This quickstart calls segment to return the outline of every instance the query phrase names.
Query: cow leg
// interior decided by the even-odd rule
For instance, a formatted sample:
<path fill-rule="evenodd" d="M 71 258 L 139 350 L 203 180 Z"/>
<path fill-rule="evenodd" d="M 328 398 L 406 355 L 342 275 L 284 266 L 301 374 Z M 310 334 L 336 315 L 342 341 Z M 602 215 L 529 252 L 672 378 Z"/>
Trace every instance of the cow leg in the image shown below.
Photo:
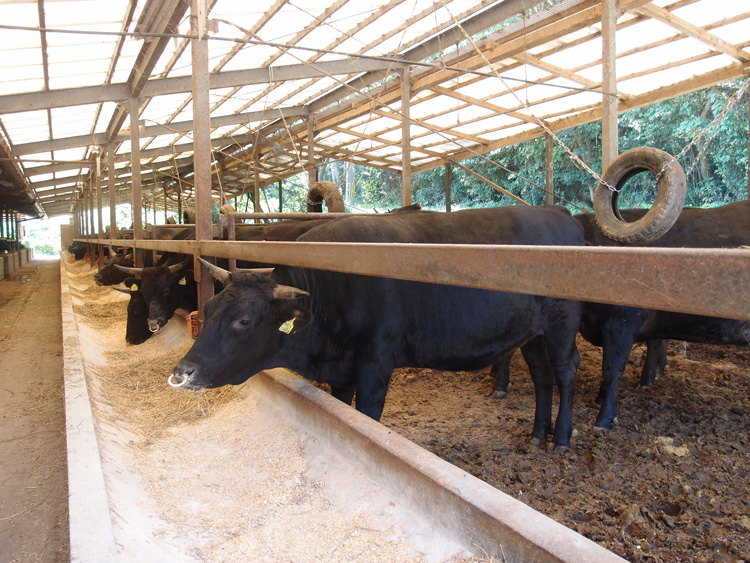
<path fill-rule="evenodd" d="M 667 366 L 667 340 L 649 340 L 647 343 L 647 351 L 646 360 L 642 372 L 640 382 L 641 386 L 649 386 L 653 384 L 657 376 L 662 376 Z"/>
<path fill-rule="evenodd" d="M 488 396 L 498 399 L 506 398 L 509 384 L 509 376 L 512 353 L 510 353 L 496 364 L 492 365 L 490 376 L 493 378 L 493 383 L 492 390 Z"/>
<path fill-rule="evenodd" d="M 535 419 L 531 441 L 532 445 L 543 445 L 552 429 L 552 402 L 554 387 L 554 373 L 548 357 L 546 342 L 543 337 L 538 336 L 529 341 L 520 348 L 529 368 L 534 386 L 536 403 L 535 410 Z"/>
<path fill-rule="evenodd" d="M 374 358 L 364 362 L 359 362 L 360 367 L 357 372 L 356 391 L 356 409 L 379 422 L 382 413 L 394 365 L 383 361 L 384 354 L 374 354 Z"/>
<path fill-rule="evenodd" d="M 356 388 L 356 385 L 352 384 L 353 385 L 337 386 L 331 386 L 332 396 L 346 404 L 351 406 L 354 396 Z"/>
<path fill-rule="evenodd" d="M 602 382 L 597 399 L 600 409 L 595 422 L 596 427 L 609 430 L 616 416 L 617 398 L 621 379 L 626 367 L 633 344 L 632 339 L 621 339 L 622 334 L 619 338 L 611 339 L 605 338 L 603 343 L 602 366 Z"/>
<path fill-rule="evenodd" d="M 564 453 L 570 446 L 570 440 L 573 430 L 573 403 L 577 368 L 580 362 L 580 357 L 575 342 L 576 329 L 572 327 L 567 330 L 558 326 L 558 330 L 545 334 L 545 339 L 551 365 L 560 396 L 558 414 L 555 425 L 554 437 L 555 453 Z"/>

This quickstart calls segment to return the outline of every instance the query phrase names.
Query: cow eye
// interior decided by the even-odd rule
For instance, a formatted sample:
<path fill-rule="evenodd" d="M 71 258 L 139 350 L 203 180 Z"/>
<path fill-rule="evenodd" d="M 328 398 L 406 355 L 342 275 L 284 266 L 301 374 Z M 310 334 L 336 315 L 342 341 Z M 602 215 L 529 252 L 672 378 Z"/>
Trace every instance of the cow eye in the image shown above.
<path fill-rule="evenodd" d="M 248 327 L 252 324 L 251 323 L 249 319 L 245 317 L 244 317 L 235 321 L 235 327 L 239 329 L 243 329 Z"/>

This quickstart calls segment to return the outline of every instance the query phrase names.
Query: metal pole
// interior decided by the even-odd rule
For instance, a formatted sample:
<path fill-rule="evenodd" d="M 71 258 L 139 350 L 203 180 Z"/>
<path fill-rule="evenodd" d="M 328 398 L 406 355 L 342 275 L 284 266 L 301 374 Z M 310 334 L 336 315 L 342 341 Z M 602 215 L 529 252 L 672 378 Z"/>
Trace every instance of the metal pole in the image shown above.
<path fill-rule="evenodd" d="M 114 148 L 110 145 L 107 149 L 108 184 L 109 188 L 108 190 L 110 214 L 110 238 L 117 239 L 116 211 L 117 199 L 117 192 L 115 171 Z"/>
<path fill-rule="evenodd" d="M 308 116 L 308 189 L 315 183 L 318 181 L 317 172 L 317 167 L 315 161 L 315 154 L 314 149 L 315 145 L 314 140 L 314 114 L 310 113 Z"/>
<path fill-rule="evenodd" d="M 546 205 L 554 205 L 554 188 L 553 165 L 554 144 L 552 136 L 548 132 L 545 136 L 545 172 L 546 180 L 545 184 L 546 190 Z"/>
<path fill-rule="evenodd" d="M 196 200 L 196 240 L 200 241 L 212 239 L 211 160 L 208 51 L 208 42 L 206 36 L 207 12 L 206 0 L 191 0 L 191 24 L 192 32 L 197 38 L 191 39 L 192 67 L 193 126 L 194 152 L 194 176 Z M 203 319 L 203 306 L 213 295 L 213 279 L 207 269 L 195 260 L 196 280 L 199 286 L 198 307 L 200 318 Z"/>
<path fill-rule="evenodd" d="M 617 93 L 616 60 L 616 34 L 617 0 L 602 0 L 602 7 L 602 136 L 602 174 L 606 171 L 609 165 L 618 155 L 618 98 L 607 93 Z"/>
<path fill-rule="evenodd" d="M 94 180 L 89 175 L 88 182 L 88 194 L 89 216 L 89 238 L 93 238 L 95 233 L 94 226 Z"/>
<path fill-rule="evenodd" d="M 401 96 L 402 104 L 401 108 L 402 118 L 402 206 L 406 207 L 411 204 L 411 166 L 410 155 L 411 151 L 410 140 L 410 91 L 409 68 L 404 68 L 400 70 L 401 78 Z"/>
<path fill-rule="evenodd" d="M 256 213 L 260 212 L 259 195 L 260 197 L 260 184 L 259 171 L 257 167 L 255 167 L 254 181 L 253 196 L 253 209 Z M 259 220 L 256 220 L 256 224 L 260 222 Z"/>
<path fill-rule="evenodd" d="M 168 220 L 168 207 L 167 188 L 168 180 L 165 178 L 162 185 L 163 192 L 164 212 L 164 223 L 166 224 Z"/>
<path fill-rule="evenodd" d="M 451 194 L 452 172 L 452 168 L 450 163 L 445 163 L 445 200 L 446 212 L 451 212 Z"/>
<path fill-rule="evenodd" d="M 129 102 L 130 106 L 130 126 L 131 148 L 131 176 L 133 228 L 133 240 L 143 239 L 142 202 L 140 148 L 139 116 L 140 108 L 139 98 L 131 98 Z M 140 250 L 134 250 L 134 257 L 135 267 L 143 267 L 144 261 L 144 252 Z"/>
<path fill-rule="evenodd" d="M 94 179 L 94 185 L 96 193 L 97 221 L 97 240 L 100 244 L 97 245 L 96 259 L 99 266 L 103 266 L 105 255 L 101 243 L 103 236 L 103 208 L 101 178 L 101 167 L 100 154 L 96 152 L 93 169 Z"/>

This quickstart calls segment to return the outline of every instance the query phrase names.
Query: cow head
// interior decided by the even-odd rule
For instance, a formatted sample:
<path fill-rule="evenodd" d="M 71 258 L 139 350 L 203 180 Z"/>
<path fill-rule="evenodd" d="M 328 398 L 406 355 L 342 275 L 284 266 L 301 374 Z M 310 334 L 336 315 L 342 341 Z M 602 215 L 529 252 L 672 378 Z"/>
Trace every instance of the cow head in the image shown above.
<path fill-rule="evenodd" d="M 132 252 L 125 254 L 116 253 L 109 247 L 109 258 L 101 269 L 94 276 L 95 283 L 100 286 L 115 285 L 121 283 L 130 275 L 116 268 L 117 264 L 124 267 L 133 267 L 133 256 Z"/>
<path fill-rule="evenodd" d="M 250 271 L 231 273 L 201 260 L 217 279 L 225 283 L 225 288 L 206 303 L 203 329 L 190 351 L 179 361 L 169 379 L 170 385 L 194 390 L 204 387 L 217 387 L 228 384 L 240 384 L 262 369 L 272 367 L 274 357 L 291 336 L 308 325 L 312 319 L 312 313 L 295 300 L 308 295 L 306 291 L 278 284 L 269 271 L 255 272 Z"/>
<path fill-rule="evenodd" d="M 141 279 L 130 286 L 132 291 L 139 291 L 148 306 L 148 316 L 147 323 L 149 330 L 153 333 L 158 332 L 169 320 L 185 298 L 195 300 L 195 295 L 196 289 L 191 270 L 185 270 L 190 258 L 180 263 L 169 266 L 142 268 L 130 268 L 116 265 L 117 269 L 132 275 L 140 275 Z"/>
<path fill-rule="evenodd" d="M 126 337 L 126 345 L 128 346 L 141 344 L 151 337 L 153 333 L 148 328 L 148 314 L 149 310 L 148 305 L 141 292 L 137 290 L 139 280 L 132 278 L 128 278 L 123 281 L 124 287 L 114 286 L 113 289 L 129 295 L 130 299 L 127 308 Z"/>

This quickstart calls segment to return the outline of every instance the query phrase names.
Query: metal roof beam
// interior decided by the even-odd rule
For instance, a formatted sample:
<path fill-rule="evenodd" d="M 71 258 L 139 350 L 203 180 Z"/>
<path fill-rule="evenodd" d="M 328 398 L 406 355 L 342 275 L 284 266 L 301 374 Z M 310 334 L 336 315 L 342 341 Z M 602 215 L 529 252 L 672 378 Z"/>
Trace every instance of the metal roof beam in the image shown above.
<path fill-rule="evenodd" d="M 392 61 L 353 58 L 330 61 L 315 62 L 315 69 L 305 64 L 300 64 L 214 73 L 210 77 L 210 88 L 215 89 L 300 79 L 323 77 L 329 75 L 352 74 L 398 68 Z M 5 114 L 107 102 L 109 101 L 122 102 L 130 98 L 130 87 L 126 84 L 119 83 L 107 85 L 53 90 L 0 96 L 0 114 Z M 170 78 L 152 79 L 147 82 L 141 94 L 142 98 L 181 93 L 189 93 L 191 89 L 191 76 Z"/>
<path fill-rule="evenodd" d="M 108 137 L 103 132 L 95 135 L 83 135 L 52 140 L 20 144 L 13 147 L 13 154 L 18 157 L 26 155 L 95 145 L 105 145 Z M 271 110 L 256 111 L 211 118 L 211 128 L 238 125 L 281 118 L 286 119 L 307 116 L 309 112 L 305 105 Z M 139 138 L 147 138 L 192 131 L 192 121 L 184 121 L 143 127 Z M 129 134 L 120 133 L 113 141 L 117 143 L 129 140 Z"/>

